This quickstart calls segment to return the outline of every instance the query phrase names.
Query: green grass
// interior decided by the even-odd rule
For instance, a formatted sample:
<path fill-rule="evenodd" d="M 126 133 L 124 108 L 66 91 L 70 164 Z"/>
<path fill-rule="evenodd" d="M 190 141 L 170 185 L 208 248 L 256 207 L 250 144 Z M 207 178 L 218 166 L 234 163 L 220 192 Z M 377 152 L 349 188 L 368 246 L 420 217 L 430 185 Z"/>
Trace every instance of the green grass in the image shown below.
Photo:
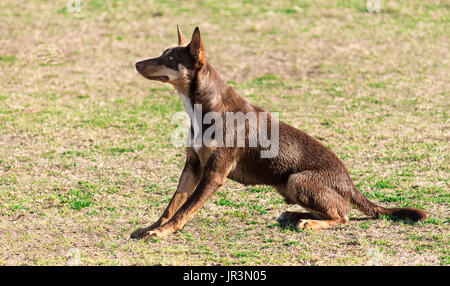
<path fill-rule="evenodd" d="M 70 13 L 63 4 L 50 1 L 30 1 L 26 3 L 6 0 L 0 12 L 7 34 L 0 34 L 0 226 L 0 252 L 13 254 L 0 258 L 0 265 L 63 265 L 67 263 L 66 251 L 78 247 L 83 265 L 363 265 L 373 264 L 373 249 L 383 265 L 449 265 L 448 224 L 449 187 L 448 108 L 448 64 L 445 60 L 449 33 L 448 5 L 438 1 L 385 1 L 379 14 L 368 13 L 364 1 L 268 1 L 155 1 L 149 6 L 147 1 L 82 1 L 80 13 Z M 171 145 L 171 133 L 178 126 L 170 121 L 173 114 L 184 110 L 182 102 L 170 85 L 148 81 L 138 75 L 133 67 L 136 61 L 155 56 L 176 42 L 176 23 L 188 37 L 195 26 L 200 26 L 208 59 L 228 83 L 251 103 L 279 113 L 280 119 L 308 133 L 333 150 L 345 163 L 357 188 L 373 201 L 386 207 L 419 207 L 430 215 L 424 222 L 415 223 L 382 216 L 377 220 L 368 219 L 356 209 L 349 211 L 350 223 L 321 231 L 297 230 L 292 227 L 282 228 L 275 219 L 284 211 L 306 211 L 297 206 L 286 205 L 274 188 L 265 186 L 243 186 L 229 180 L 181 230 L 169 238 L 135 241 L 128 238 L 133 230 L 156 221 L 172 197 L 185 161 L 184 150 Z"/>
<path fill-rule="evenodd" d="M 78 211 L 84 208 L 89 208 L 92 204 L 92 199 L 94 195 L 97 188 L 96 186 L 88 182 L 80 181 L 74 189 L 70 190 L 67 194 L 59 195 L 61 204 L 67 204 L 71 208 Z"/>
<path fill-rule="evenodd" d="M 0 62 L 12 64 L 18 61 L 20 59 L 16 56 L 12 55 L 0 55 Z"/>

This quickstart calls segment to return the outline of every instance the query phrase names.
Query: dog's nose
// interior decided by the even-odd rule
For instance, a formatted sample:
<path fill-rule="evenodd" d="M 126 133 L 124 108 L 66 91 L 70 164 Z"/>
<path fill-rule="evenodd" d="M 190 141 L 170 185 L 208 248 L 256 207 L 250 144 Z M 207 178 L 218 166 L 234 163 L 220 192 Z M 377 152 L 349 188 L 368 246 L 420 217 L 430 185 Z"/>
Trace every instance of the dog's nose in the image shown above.
<path fill-rule="evenodd" d="M 143 62 L 138 62 L 135 64 L 136 70 L 140 71 L 138 70 L 141 70 L 143 66 Z"/>

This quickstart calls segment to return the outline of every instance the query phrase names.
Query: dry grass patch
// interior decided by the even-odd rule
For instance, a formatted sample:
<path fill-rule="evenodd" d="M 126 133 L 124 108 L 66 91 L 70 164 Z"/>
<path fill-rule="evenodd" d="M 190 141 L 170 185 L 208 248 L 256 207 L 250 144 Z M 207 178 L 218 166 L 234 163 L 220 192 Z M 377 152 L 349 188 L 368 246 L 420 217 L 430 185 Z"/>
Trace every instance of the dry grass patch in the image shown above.
<path fill-rule="evenodd" d="M 60 265 L 71 263 L 71 249 L 78 249 L 83 265 L 368 265 L 445 265 L 449 264 L 448 229 L 449 186 L 448 55 L 449 38 L 448 5 L 440 1 L 383 1 L 382 13 L 372 14 L 366 11 L 364 1 L 260 1 L 228 2 L 212 0 L 183 2 L 157 1 L 114 1 L 82 0 L 81 13 L 68 13 L 63 2 L 5 0 L 0 8 L 0 265 Z M 175 26 L 179 23 L 187 35 L 196 24 L 200 26 L 209 60 L 230 84 L 252 103 L 280 113 L 281 119 L 307 132 L 327 145 L 343 159 L 359 189 L 373 200 L 387 206 L 417 206 L 431 214 L 426 222 L 414 224 L 390 219 L 366 220 L 356 209 L 350 212 L 351 224 L 316 232 L 281 228 L 275 220 L 281 212 L 299 208 L 285 205 L 274 189 L 260 186 L 246 188 L 231 181 L 221 189 L 181 231 L 164 240 L 130 241 L 129 235 L 133 229 L 158 219 L 175 190 L 184 160 L 184 151 L 170 145 L 171 115 L 184 107 L 171 88 L 162 84 L 145 81 L 134 70 L 135 61 L 157 55 L 176 40 Z"/>

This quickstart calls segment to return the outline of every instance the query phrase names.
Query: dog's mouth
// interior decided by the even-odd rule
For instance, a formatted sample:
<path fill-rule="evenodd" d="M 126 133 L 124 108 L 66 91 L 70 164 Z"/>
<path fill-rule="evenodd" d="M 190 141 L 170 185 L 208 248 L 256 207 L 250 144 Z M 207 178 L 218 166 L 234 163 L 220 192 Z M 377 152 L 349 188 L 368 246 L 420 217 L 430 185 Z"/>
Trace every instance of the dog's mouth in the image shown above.
<path fill-rule="evenodd" d="M 144 77 L 150 80 L 153 80 L 165 82 L 169 81 L 169 77 L 165 75 L 152 75 L 153 73 L 153 71 L 149 71 L 145 69 L 145 62 L 147 61 L 136 62 L 136 70 Z"/>
<path fill-rule="evenodd" d="M 159 81 L 166 82 L 170 79 L 168 78 L 170 77 L 162 75 L 160 76 L 149 76 L 144 74 L 140 72 L 139 72 L 142 76 L 146 78 L 146 79 Z"/>
<path fill-rule="evenodd" d="M 164 81 L 163 82 L 170 80 L 169 79 L 169 77 L 167 76 L 143 76 L 146 78 L 150 80 Z"/>

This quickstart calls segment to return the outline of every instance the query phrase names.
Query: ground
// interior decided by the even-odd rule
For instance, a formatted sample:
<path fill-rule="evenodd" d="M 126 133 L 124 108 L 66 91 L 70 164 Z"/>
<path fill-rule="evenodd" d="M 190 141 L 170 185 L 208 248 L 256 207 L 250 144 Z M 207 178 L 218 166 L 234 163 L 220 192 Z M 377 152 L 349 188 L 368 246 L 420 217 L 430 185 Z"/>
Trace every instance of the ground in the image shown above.
<path fill-rule="evenodd" d="M 271 1 L 267 0 L 223 1 L 120 1 L 81 0 L 80 12 L 68 10 L 65 1 L 23 1 L 3 0 L 0 6 L 0 265 L 403 265 L 449 265 L 449 80 L 449 4 L 444 1 L 381 1 L 381 13 L 368 13 L 365 1 Z M 430 216 L 425 222 L 415 223 L 388 218 L 368 219 L 356 209 L 350 211 L 350 223 L 327 230 L 314 231 L 281 228 L 276 219 L 284 210 L 301 210 L 296 206 L 287 206 L 273 188 L 262 186 L 246 187 L 229 180 L 182 229 L 167 239 L 129 240 L 130 232 L 157 220 L 173 194 L 184 163 L 184 149 L 171 145 L 171 134 L 177 127 L 171 120 L 173 113 L 183 111 L 183 105 L 171 86 L 145 80 L 133 69 L 136 61 L 160 55 L 163 49 L 176 43 L 176 23 L 188 37 L 198 25 L 202 34 L 208 59 L 227 82 L 252 103 L 278 113 L 282 120 L 312 135 L 334 151 L 345 163 L 357 187 L 372 200 L 384 206 L 405 206 L 423 208 Z"/>

